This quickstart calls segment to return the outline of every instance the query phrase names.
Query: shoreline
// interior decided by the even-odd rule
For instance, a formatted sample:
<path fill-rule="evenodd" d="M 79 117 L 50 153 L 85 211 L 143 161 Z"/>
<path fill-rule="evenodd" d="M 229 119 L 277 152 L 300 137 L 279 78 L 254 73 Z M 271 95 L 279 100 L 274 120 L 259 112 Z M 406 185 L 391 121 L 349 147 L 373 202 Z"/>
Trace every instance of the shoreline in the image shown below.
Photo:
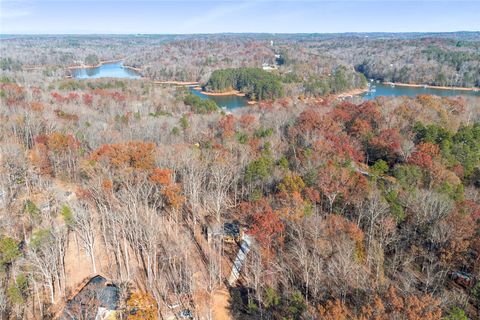
<path fill-rule="evenodd" d="M 442 90 L 448 90 L 469 91 L 480 91 L 480 88 L 475 87 L 471 88 L 467 87 L 457 87 L 437 86 L 431 85 L 411 84 L 406 83 L 386 82 L 382 82 L 382 84 L 387 85 L 399 86 L 404 87 L 420 88 L 424 88 Z"/>
<path fill-rule="evenodd" d="M 111 60 L 101 61 L 96 65 L 89 65 L 71 66 L 67 67 L 67 69 L 89 69 L 101 67 L 102 65 L 107 64 L 118 62 L 125 60 L 125 58 L 120 58 L 122 59 L 115 59 Z M 125 66 L 124 67 L 135 69 L 137 69 L 133 67 Z"/>
<path fill-rule="evenodd" d="M 167 80 L 163 81 L 157 80 L 153 80 L 153 83 L 156 84 L 174 85 L 185 86 L 196 86 L 200 84 L 199 82 L 178 81 L 172 80 Z"/>
<path fill-rule="evenodd" d="M 337 99 L 347 98 L 360 95 L 369 91 L 369 88 L 367 87 L 365 88 L 358 88 L 354 89 L 341 93 L 335 95 L 333 96 Z"/>
<path fill-rule="evenodd" d="M 148 77 L 141 76 L 141 79 L 150 80 L 155 84 L 166 85 L 171 85 L 193 87 L 193 89 L 207 96 L 231 96 L 246 97 L 246 94 L 236 90 L 230 90 L 223 92 L 215 92 L 203 91 L 199 81 L 155 80 Z M 416 84 L 401 83 L 385 81 L 380 84 L 386 85 L 403 87 L 420 88 L 424 88 L 440 90 L 446 90 L 475 92 L 479 92 L 480 88 L 474 87 L 454 87 L 440 86 Z M 343 99 L 361 95 L 369 91 L 368 87 L 364 88 L 358 88 L 336 94 L 330 95 L 335 99 Z M 98 65 L 72 66 L 67 67 L 68 70 L 98 68 L 105 64 L 113 63 L 123 61 L 126 59 L 124 58 L 118 59 L 100 61 Z M 141 74 L 142 69 L 140 68 L 124 65 L 122 67 L 132 70 Z M 248 100 L 246 105 L 253 105 L 257 103 L 256 101 Z M 67 76 L 67 78 L 72 78 L 72 76 Z"/>
<path fill-rule="evenodd" d="M 140 73 L 142 72 L 142 69 L 140 68 L 130 66 L 124 65 L 123 67 L 137 72 Z"/>
<path fill-rule="evenodd" d="M 195 89 L 197 88 L 193 88 L 198 91 L 199 91 L 203 94 L 209 96 L 233 96 L 233 95 L 241 97 L 245 97 L 247 95 L 237 90 L 233 90 L 222 92 L 211 92 Z"/>

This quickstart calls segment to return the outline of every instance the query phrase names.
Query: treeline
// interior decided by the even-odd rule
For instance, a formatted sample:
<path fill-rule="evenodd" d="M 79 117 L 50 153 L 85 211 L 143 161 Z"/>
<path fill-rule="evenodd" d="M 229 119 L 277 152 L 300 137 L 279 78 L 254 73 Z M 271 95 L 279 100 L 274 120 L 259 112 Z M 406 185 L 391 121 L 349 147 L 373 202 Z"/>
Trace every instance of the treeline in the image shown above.
<path fill-rule="evenodd" d="M 45 77 L 57 78 L 66 76 L 64 67 L 75 64 L 125 58 L 125 65 L 141 68 L 143 75 L 155 80 L 170 80 L 207 82 L 211 73 L 218 69 L 247 68 L 259 68 L 264 63 L 278 65 L 280 74 L 292 73 L 322 89 L 313 90 L 321 92 L 329 91 L 326 84 L 318 84 L 332 75 L 335 69 L 341 66 L 353 68 L 371 78 L 385 81 L 450 86 L 480 87 L 480 63 L 479 59 L 480 41 L 477 33 L 457 34 L 349 34 L 340 36 L 315 34 L 307 35 L 225 35 L 136 37 L 124 36 L 93 36 L 21 37 L 2 42 L 1 51 L 3 59 L 0 64 L 6 76 L 20 66 L 32 74 L 36 72 Z M 32 65 L 41 69 L 32 70 Z M 274 45 L 270 46 L 270 40 L 274 40 Z M 279 53 L 280 59 L 274 58 Z"/>
<path fill-rule="evenodd" d="M 445 161 L 450 167 L 461 166 L 462 170 L 461 176 L 468 182 L 480 187 L 480 171 L 478 167 L 480 165 L 479 161 L 480 157 L 480 123 L 476 123 L 468 126 L 462 126 L 456 133 L 435 124 L 424 126 L 421 122 L 417 122 L 414 127 L 415 139 L 415 143 L 432 143 L 437 145 Z"/>
<path fill-rule="evenodd" d="M 185 104 L 191 106 L 193 111 L 197 113 L 209 113 L 218 110 L 218 106 L 215 101 L 214 101 L 210 99 L 203 99 L 199 97 L 192 93 L 189 93 L 189 94 L 185 96 L 184 101 Z"/>
<path fill-rule="evenodd" d="M 363 73 L 369 78 L 392 82 L 423 84 L 443 86 L 480 87 L 480 56 L 478 53 L 480 47 L 478 42 L 469 43 L 463 44 L 459 42 L 455 45 L 445 41 L 432 44 L 427 41 L 418 41 L 418 45 L 421 50 L 413 50 L 409 48 L 410 42 L 391 50 L 395 50 L 395 54 L 379 51 L 373 54 L 365 55 L 360 51 L 352 62 L 359 61 L 355 66 L 356 70 Z"/>
<path fill-rule="evenodd" d="M 271 100 L 283 96 L 283 91 L 281 79 L 278 75 L 258 68 L 237 68 L 233 69 L 226 69 L 216 70 L 211 74 L 210 78 L 204 87 L 205 90 L 215 92 L 223 92 L 233 90 L 237 90 L 246 94 L 247 97 L 252 100 Z"/>
<path fill-rule="evenodd" d="M 358 88 L 366 88 L 368 82 L 363 74 L 348 70 L 344 67 L 340 66 L 332 74 L 325 76 L 312 76 L 304 81 L 304 90 L 306 95 L 321 96 L 325 96 L 331 94 L 339 93 Z"/>

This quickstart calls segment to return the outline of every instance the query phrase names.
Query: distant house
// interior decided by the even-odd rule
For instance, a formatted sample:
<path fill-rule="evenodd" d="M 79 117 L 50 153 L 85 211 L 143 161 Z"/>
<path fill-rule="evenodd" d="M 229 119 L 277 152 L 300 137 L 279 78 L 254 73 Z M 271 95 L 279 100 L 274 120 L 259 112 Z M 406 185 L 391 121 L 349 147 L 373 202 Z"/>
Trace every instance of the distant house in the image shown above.
<path fill-rule="evenodd" d="M 242 236 L 242 231 L 241 229 L 238 221 L 234 221 L 232 222 L 224 223 L 223 230 L 223 238 L 225 242 L 229 243 L 233 243 L 238 242 L 241 240 Z"/>
<path fill-rule="evenodd" d="M 459 271 L 453 271 L 449 273 L 449 278 L 455 282 L 457 284 L 465 288 L 470 288 L 474 286 L 476 282 L 476 280 L 473 275 L 465 272 Z"/>
<path fill-rule="evenodd" d="M 277 66 L 276 65 L 272 65 L 267 63 L 263 63 L 262 65 L 262 69 L 267 71 L 272 70 L 278 69 L 277 68 Z"/>
<path fill-rule="evenodd" d="M 221 239 L 227 243 L 238 243 L 242 238 L 243 234 L 243 230 L 242 230 L 238 221 L 233 221 L 231 222 L 227 222 L 222 225 L 214 225 L 210 224 L 202 226 L 202 232 L 205 236 L 209 243 L 212 239 Z"/>
<path fill-rule="evenodd" d="M 104 277 L 100 275 L 96 275 L 85 280 L 70 297 L 67 301 L 65 306 L 59 318 L 57 319 L 68 320 L 92 319 L 101 320 L 107 318 L 111 312 L 118 308 L 120 293 L 119 288 L 110 282 Z"/>

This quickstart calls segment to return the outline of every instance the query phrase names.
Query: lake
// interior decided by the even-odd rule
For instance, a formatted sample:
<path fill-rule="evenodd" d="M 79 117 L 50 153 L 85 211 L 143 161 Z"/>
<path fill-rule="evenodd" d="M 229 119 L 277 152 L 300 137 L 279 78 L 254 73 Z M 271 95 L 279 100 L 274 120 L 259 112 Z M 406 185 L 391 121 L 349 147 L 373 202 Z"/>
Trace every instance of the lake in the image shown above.
<path fill-rule="evenodd" d="M 360 96 L 368 100 L 381 96 L 405 96 L 414 97 L 421 94 L 437 95 L 446 97 L 455 96 L 475 96 L 480 97 L 480 91 L 474 92 L 475 91 L 452 90 L 436 89 L 430 88 L 416 87 L 392 86 L 379 83 L 370 83 L 370 91 L 365 93 Z M 248 100 L 244 97 L 240 97 L 235 95 L 229 96 L 208 96 L 190 87 L 192 93 L 204 99 L 213 99 L 220 107 L 224 107 L 228 109 L 233 109 L 246 106 Z"/>
<path fill-rule="evenodd" d="M 474 92 L 475 91 L 452 90 L 436 89 L 430 88 L 416 87 L 394 86 L 382 84 L 380 83 L 370 82 L 370 91 L 360 95 L 368 100 L 373 99 L 379 96 L 405 96 L 414 97 L 421 94 L 425 94 L 442 96 L 446 97 L 455 96 L 475 96 L 480 97 L 480 91 Z"/>
<path fill-rule="evenodd" d="M 241 107 L 244 107 L 248 105 L 248 100 L 247 98 L 235 95 L 221 96 L 212 96 L 203 94 L 200 90 L 196 90 L 191 87 L 190 90 L 193 94 L 203 99 L 210 99 L 216 102 L 216 103 L 220 108 L 233 109 Z"/>
<path fill-rule="evenodd" d="M 429 88 L 417 87 L 392 86 L 374 82 L 369 83 L 370 88 L 369 92 L 363 94 L 360 96 L 368 100 L 373 99 L 379 96 L 405 96 L 414 97 L 420 94 L 428 94 L 442 96 L 475 96 L 480 97 L 480 91 L 475 92 L 473 91 L 447 90 Z M 137 72 L 124 66 L 122 61 L 113 63 L 106 63 L 94 68 L 79 68 L 72 71 L 74 77 L 78 79 L 113 78 L 122 78 L 137 79 L 142 76 Z M 229 109 L 233 109 L 247 106 L 248 98 L 233 95 L 225 96 L 211 96 L 203 94 L 202 92 L 191 87 L 189 91 L 203 99 L 210 99 L 216 102 L 219 107 Z"/>
<path fill-rule="evenodd" d="M 113 63 L 106 63 L 94 68 L 82 68 L 74 69 L 72 72 L 73 77 L 79 79 L 113 78 L 120 78 L 137 79 L 141 77 L 139 73 L 131 69 L 125 67 L 122 62 L 117 62 Z M 191 92 L 203 99 L 210 99 L 216 102 L 219 107 L 229 109 L 233 109 L 246 106 L 248 100 L 244 97 L 240 97 L 235 95 L 229 96 L 209 96 L 204 94 L 197 90 L 190 88 Z"/>
<path fill-rule="evenodd" d="M 116 62 L 114 63 L 106 63 L 94 68 L 82 68 L 74 69 L 72 72 L 73 77 L 79 79 L 84 79 L 109 78 L 122 78 L 137 79 L 141 77 L 139 73 L 131 69 L 124 67 L 123 62 Z"/>

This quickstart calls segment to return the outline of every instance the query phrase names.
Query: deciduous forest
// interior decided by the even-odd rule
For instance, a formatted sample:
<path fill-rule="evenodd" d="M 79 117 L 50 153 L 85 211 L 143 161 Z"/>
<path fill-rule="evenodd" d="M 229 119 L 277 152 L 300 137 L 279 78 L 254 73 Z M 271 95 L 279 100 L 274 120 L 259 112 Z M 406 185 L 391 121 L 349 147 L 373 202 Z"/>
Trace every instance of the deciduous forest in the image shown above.
<path fill-rule="evenodd" d="M 340 94 L 367 87 L 367 79 L 417 84 L 466 87 L 480 87 L 480 37 L 478 33 L 449 34 L 249 35 L 147 36 L 14 36 L 0 40 L 0 319 L 95 319 L 101 310 L 113 319 L 365 319 L 448 320 L 479 319 L 480 313 L 480 97 L 443 97 L 425 94 L 414 97 L 343 98 Z M 72 76 L 71 66 L 91 66 L 118 59 L 140 71 L 141 79 L 77 79 Z M 211 100 L 201 99 L 180 85 L 165 84 L 160 81 L 195 81 L 209 93 L 237 90 L 255 103 L 227 111 Z"/>

